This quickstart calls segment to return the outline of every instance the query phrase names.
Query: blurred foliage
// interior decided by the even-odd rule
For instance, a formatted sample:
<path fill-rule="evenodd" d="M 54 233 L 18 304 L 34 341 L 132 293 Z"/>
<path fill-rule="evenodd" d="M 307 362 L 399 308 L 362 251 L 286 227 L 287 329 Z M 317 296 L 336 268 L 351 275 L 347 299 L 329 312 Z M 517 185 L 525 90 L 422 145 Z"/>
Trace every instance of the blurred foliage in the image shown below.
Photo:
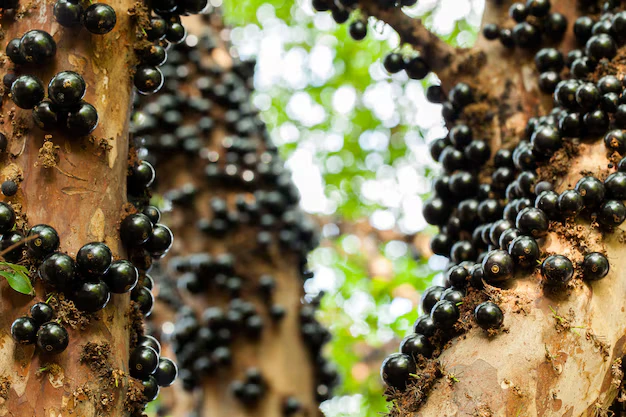
<path fill-rule="evenodd" d="M 272 51 L 272 65 L 277 66 L 291 52 L 305 52 L 308 58 L 296 69 L 305 74 L 306 83 L 290 83 L 286 77 L 276 76 L 268 83 L 257 76 L 257 94 L 270 102 L 262 109 L 262 116 L 286 160 L 301 149 L 311 152 L 323 179 L 324 193 L 334 204 L 331 214 L 341 221 L 355 221 L 372 216 L 377 210 L 386 209 L 394 213 L 396 229 L 402 216 L 421 216 L 421 208 L 408 213 L 382 199 L 378 200 L 364 197 L 363 187 L 367 182 L 392 177 L 391 185 L 396 186 L 401 182 L 396 176 L 401 167 L 410 166 L 421 180 L 430 176 L 433 167 L 425 162 L 427 129 L 442 125 L 436 111 L 430 126 L 419 125 L 416 114 L 429 104 L 423 99 L 423 90 L 437 78 L 429 75 L 424 81 L 409 80 L 403 73 L 390 77 L 382 68 L 382 59 L 391 51 L 414 52 L 399 44 L 398 36 L 380 22 L 370 22 L 367 38 L 357 43 L 348 34 L 349 21 L 360 17 L 356 11 L 346 25 L 337 25 L 324 13 L 313 13 L 309 0 L 248 0 L 244 2 L 225 0 L 223 7 L 226 23 L 242 29 L 233 31 L 233 45 L 242 51 L 254 44 L 247 54 L 258 58 L 257 75 L 263 72 L 263 39 L 279 34 L 283 44 L 271 44 L 282 51 Z M 361 237 L 327 232 L 325 244 L 308 257 L 317 275 L 304 288 L 313 296 L 320 290 L 326 291 L 319 314 L 322 321 L 328 325 L 333 335 L 327 351 L 337 365 L 343 379 L 337 396 L 321 406 L 326 417 L 374 417 L 387 410 L 379 373 L 380 361 L 398 346 L 399 339 L 410 332 L 417 315 L 419 296 L 436 274 L 428 265 L 428 260 L 414 255 L 410 245 L 400 241 L 386 242 L 376 241 L 371 233 Z M 476 40 L 476 23 L 458 17 L 441 37 L 450 44 L 468 46 Z M 311 109 L 321 106 L 326 116 L 312 122 L 295 116 L 290 109 L 294 97 L 303 93 L 311 100 Z M 392 87 L 386 93 L 392 93 L 393 116 L 381 117 L 380 103 L 368 101 L 368 94 L 378 87 Z M 331 49 L 332 70 L 326 75 L 316 74 L 313 70 L 316 49 L 322 46 Z M 412 15 L 419 14 L 427 26 L 432 27 L 439 2 L 431 0 L 430 5 L 419 4 L 406 12 Z M 335 102 L 337 91 L 346 91 L 346 86 L 355 93 L 354 105 L 348 110 L 338 111 Z M 388 138 L 383 149 L 379 146 L 364 148 L 364 135 L 371 132 L 381 133 Z M 323 141 L 331 134 L 339 136 L 340 146 L 324 146 Z M 281 137 L 283 126 L 299 133 L 288 139 Z M 427 186 L 411 190 L 414 194 L 423 195 L 429 191 Z M 419 89 L 421 102 L 412 97 Z"/>

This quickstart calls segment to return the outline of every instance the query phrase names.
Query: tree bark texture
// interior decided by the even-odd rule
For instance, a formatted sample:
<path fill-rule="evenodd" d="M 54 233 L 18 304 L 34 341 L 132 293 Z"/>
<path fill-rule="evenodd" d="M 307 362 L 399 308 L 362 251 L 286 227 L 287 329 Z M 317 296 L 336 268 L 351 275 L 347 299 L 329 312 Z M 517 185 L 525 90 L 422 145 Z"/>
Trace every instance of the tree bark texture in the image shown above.
<path fill-rule="evenodd" d="M 208 254 L 215 256 L 229 252 L 235 258 L 235 274 L 244 280 L 240 299 L 254 303 L 265 324 L 260 337 L 255 340 L 242 335 L 236 336 L 230 346 L 233 364 L 201 379 L 198 387 L 192 392 L 183 390 L 179 381 L 170 394 L 162 397 L 165 409 L 175 417 L 182 417 L 194 409 L 202 417 L 241 417 L 252 416 L 283 417 L 283 406 L 288 397 L 295 397 L 303 406 L 294 416 L 320 416 L 315 395 L 315 360 L 301 335 L 299 313 L 302 306 L 303 289 L 299 256 L 277 244 L 278 227 L 269 230 L 274 236 L 274 242 L 264 251 L 257 242 L 258 224 L 241 224 L 222 236 L 211 237 L 197 227 L 198 220 L 215 218 L 209 202 L 216 197 L 226 200 L 229 212 L 235 212 L 236 197 L 244 196 L 247 201 L 254 201 L 253 192 L 259 189 L 272 190 L 254 181 L 247 185 L 234 181 L 207 181 L 205 169 L 210 160 L 225 170 L 230 138 L 237 138 L 225 117 L 226 108 L 214 101 L 212 109 L 204 115 L 212 118 L 216 125 L 210 132 L 201 135 L 200 152 L 186 152 L 180 149 L 153 155 L 159 176 L 155 192 L 166 196 L 173 190 L 179 190 L 191 184 L 196 191 L 192 203 L 185 205 L 174 204 L 171 212 L 164 212 L 164 221 L 176 235 L 173 247 L 162 263 L 167 275 L 172 279 L 180 277 L 171 260 L 193 254 Z M 189 31 L 198 37 L 209 36 L 217 42 L 217 47 L 208 51 L 201 44 L 193 50 L 205 65 L 218 67 L 223 76 L 232 76 L 233 59 L 228 52 L 228 45 L 218 38 L 223 25 L 214 11 L 208 24 L 203 24 L 195 17 L 183 22 Z M 260 369 L 267 390 L 256 405 L 246 406 L 232 394 L 231 383 L 235 380 L 244 380 L 246 370 L 253 367 Z M 195 311 L 198 318 L 207 307 L 219 306 L 227 310 L 230 297 L 222 291 L 211 290 L 195 295 L 181 289 L 181 301 Z M 273 276 L 277 282 L 271 303 L 283 306 L 286 314 L 281 322 L 273 322 L 268 313 L 269 304 L 259 295 L 258 278 L 265 274 Z M 176 87 L 189 98 L 203 96 L 195 84 L 199 76 L 189 61 L 179 63 L 190 70 L 190 75 Z M 172 312 L 161 306 L 154 315 L 153 321 L 157 324 L 170 319 Z M 260 159 L 267 145 L 257 133 L 253 133 L 252 140 L 256 148 L 256 154 Z M 193 125 L 199 121 L 194 115 L 185 115 L 182 125 Z M 258 178 L 259 174 L 251 167 L 247 172 L 240 166 L 239 176 L 251 174 Z M 248 83 L 245 104 L 250 101 L 251 87 Z"/>
<path fill-rule="evenodd" d="M 469 329 L 446 345 L 437 359 L 439 370 L 429 367 L 418 371 L 420 379 L 401 396 L 396 397 L 390 414 L 395 416 L 610 416 L 608 409 L 618 393 L 623 375 L 620 367 L 626 332 L 623 269 L 624 224 L 612 232 L 600 231 L 597 225 L 580 219 L 575 222 L 551 224 L 549 235 L 541 243 L 542 259 L 548 254 L 564 254 L 576 265 L 581 262 L 585 253 L 596 251 L 607 254 L 611 267 L 608 276 L 599 282 L 587 283 L 578 280 L 564 292 L 552 291 L 542 286 L 538 268 L 531 274 L 518 273 L 510 286 L 500 289 L 487 286 L 481 297 L 495 301 L 503 310 L 505 331 L 491 337 L 483 330 L 470 324 Z M 472 49 L 455 51 L 450 59 L 449 47 L 441 47 L 439 53 L 430 53 L 431 65 L 441 79 L 443 88 L 448 92 L 458 81 L 469 84 L 476 95 L 476 102 L 465 108 L 459 120 L 471 127 L 476 138 L 488 141 L 493 154 L 500 148 L 513 149 L 523 137 L 528 117 L 548 114 L 552 107 L 552 96 L 539 92 L 532 52 L 502 47 L 498 41 L 487 41 L 482 36 Z M 616 156 L 609 153 L 599 136 L 582 139 L 568 139 L 570 150 L 562 149 L 538 169 L 539 178 L 553 182 L 556 193 L 572 188 L 583 175 L 592 175 L 602 180 L 615 170 Z M 409 25 L 399 10 L 381 11 L 368 2 L 363 7 L 398 30 L 402 39 L 420 48 L 422 43 L 438 44 L 425 38 L 411 42 L 411 33 L 422 30 L 419 24 Z M 571 26 L 580 13 L 574 1 L 552 1 L 552 9 L 568 17 L 568 30 L 563 41 L 555 47 L 565 54 L 576 47 Z M 506 14 L 511 2 L 487 1 L 483 24 L 512 22 Z M 614 62 L 612 73 L 623 79 L 624 73 L 619 52 Z M 494 166 L 489 162 L 481 174 L 488 180 Z"/>
<path fill-rule="evenodd" d="M 81 246 L 91 241 L 103 241 L 110 247 L 116 259 L 123 255 L 118 228 L 123 205 L 126 201 L 126 178 L 128 147 L 128 126 L 131 98 L 132 39 L 131 20 L 128 14 L 131 1 L 113 0 L 107 3 L 116 10 L 117 24 L 113 31 L 105 35 L 92 35 L 83 28 L 67 29 L 57 24 L 52 14 L 53 3 L 41 1 L 22 2 L 15 13 L 5 13 L 1 21 L 2 51 L 11 38 L 20 37 L 28 30 L 40 29 L 52 34 L 57 44 L 57 52 L 53 62 L 44 65 L 15 68 L 6 55 L 2 53 L 2 75 L 11 71 L 38 76 L 46 85 L 53 75 L 64 70 L 76 71 L 84 77 L 87 85 L 85 100 L 93 104 L 99 115 L 99 125 L 89 137 L 80 138 L 57 132 L 47 136 L 33 124 L 30 110 L 18 109 L 9 97 L 9 91 L 4 91 L 0 116 L 0 131 L 7 136 L 9 143 L 7 152 L 0 155 L 0 180 L 13 179 L 19 184 L 19 191 L 14 197 L 1 197 L 18 212 L 18 230 L 24 231 L 37 224 L 45 223 L 55 228 L 60 236 L 60 250 L 74 257 Z M 9 330 L 14 319 L 27 314 L 33 302 L 47 300 L 44 288 L 36 279 L 36 269 L 31 268 L 30 277 L 36 288 L 36 299 L 16 293 L 3 280 L 0 284 L 1 337 L 0 348 L 0 377 L 3 381 L 0 402 L 0 415 L 44 417 L 73 415 L 80 416 L 126 416 L 127 412 L 124 404 L 128 382 L 124 374 L 128 371 L 129 337 L 129 294 L 114 295 L 104 311 L 91 317 L 88 324 L 72 328 L 63 323 L 69 332 L 70 344 L 66 351 L 56 356 L 45 356 L 32 346 L 15 345 Z M 108 358 L 102 357 L 108 368 L 121 371 L 115 379 L 99 377 L 89 363 L 80 362 L 86 342 L 107 342 L 111 348 Z"/>

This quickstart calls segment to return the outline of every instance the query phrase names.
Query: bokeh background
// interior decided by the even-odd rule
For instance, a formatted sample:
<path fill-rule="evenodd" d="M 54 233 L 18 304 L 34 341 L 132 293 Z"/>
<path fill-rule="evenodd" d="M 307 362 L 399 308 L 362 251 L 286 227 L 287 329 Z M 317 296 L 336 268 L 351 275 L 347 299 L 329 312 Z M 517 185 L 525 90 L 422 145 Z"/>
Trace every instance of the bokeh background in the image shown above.
<path fill-rule="evenodd" d="M 422 217 L 422 202 L 431 193 L 431 179 L 440 170 L 430 157 L 428 143 L 447 134 L 441 115 L 441 106 L 429 103 L 425 97 L 426 87 L 439 81 L 433 73 L 421 81 L 410 80 L 404 72 L 391 76 L 383 69 L 382 60 L 390 51 L 412 52 L 399 44 L 399 36 L 384 23 L 370 19 L 367 38 L 357 43 L 348 34 L 348 23 L 362 17 L 355 11 L 346 24 L 336 25 L 329 12 L 315 12 L 308 0 L 210 0 L 211 6 L 221 9 L 225 22 L 232 28 L 221 35 L 232 43 L 231 53 L 243 60 L 256 59 L 254 106 L 258 108 L 302 195 L 301 207 L 317 218 L 322 228 L 323 244 L 308 257 L 314 276 L 305 283 L 306 297 L 315 297 L 324 292 L 319 318 L 332 332 L 333 338 L 327 353 L 337 365 L 342 381 L 336 397 L 322 404 L 322 410 L 327 417 L 376 417 L 387 410 L 378 369 L 384 357 L 398 348 L 400 339 L 409 333 L 417 316 L 420 294 L 432 282 L 440 279 L 447 260 L 429 253 L 429 240 L 435 231 Z M 475 42 L 484 6 L 484 0 L 419 0 L 415 6 L 401 9 L 407 14 L 421 19 L 428 28 L 452 45 L 468 48 Z"/>

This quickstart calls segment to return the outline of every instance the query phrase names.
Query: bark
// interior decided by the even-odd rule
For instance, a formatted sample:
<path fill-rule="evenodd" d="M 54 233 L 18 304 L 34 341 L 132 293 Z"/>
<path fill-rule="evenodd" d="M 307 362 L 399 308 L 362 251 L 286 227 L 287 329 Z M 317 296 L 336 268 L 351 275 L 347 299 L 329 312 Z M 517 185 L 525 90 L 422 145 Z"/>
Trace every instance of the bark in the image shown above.
<path fill-rule="evenodd" d="M 96 106 L 100 119 L 99 125 L 90 138 L 78 138 L 58 133 L 46 138 L 43 132 L 33 125 L 30 110 L 17 109 L 5 91 L 2 100 L 1 131 L 7 135 L 9 146 L 7 154 L 0 155 L 0 172 L 3 180 L 9 178 L 19 180 L 19 193 L 11 198 L 3 197 L 20 213 L 19 229 L 46 222 L 57 230 L 61 241 L 60 250 L 74 256 L 81 246 L 92 241 L 105 241 L 117 258 L 123 255 L 119 239 L 118 223 L 126 197 L 126 174 L 128 147 L 128 126 L 131 92 L 131 20 L 126 12 L 132 3 L 124 0 L 113 0 L 108 2 L 117 12 L 117 25 L 111 33 L 103 36 L 92 35 L 84 29 L 66 29 L 56 23 L 52 15 L 53 2 L 22 2 L 14 18 L 4 15 L 2 49 L 9 40 L 35 28 L 49 32 L 57 43 L 57 54 L 52 64 L 18 69 L 19 73 L 38 75 L 45 85 L 55 73 L 64 70 L 72 70 L 82 74 L 87 84 L 86 100 Z M 69 329 L 70 345 L 66 351 L 56 356 L 46 357 L 30 346 L 15 345 L 9 331 L 13 319 L 26 314 L 33 302 L 47 300 L 43 286 L 36 284 L 36 300 L 13 291 L 3 279 L 0 285 L 0 326 L 2 330 L 0 373 L 3 388 L 0 394 L 0 415 L 44 417 L 73 414 L 82 416 L 127 415 L 124 404 L 128 382 L 125 376 L 116 381 L 98 377 L 89 366 L 78 361 L 87 342 L 106 342 L 112 347 L 109 359 L 102 359 L 113 369 L 128 371 L 129 321 L 129 295 L 114 295 L 104 312 L 97 314 L 85 329 Z M 13 69 L 10 62 L 4 55 L 2 75 Z M 47 150 L 46 160 L 40 158 L 42 150 Z M 30 277 L 34 281 L 37 272 L 33 272 Z"/>
<path fill-rule="evenodd" d="M 550 233 L 541 246 L 542 253 L 557 253 L 568 256 L 576 265 L 588 251 L 606 252 L 612 271 L 601 281 L 589 284 L 579 280 L 564 293 L 543 288 L 538 270 L 531 274 L 518 273 L 515 281 L 505 289 L 487 288 L 485 295 L 498 303 L 505 314 L 504 331 L 490 338 L 484 330 L 468 325 L 469 330 L 446 345 L 438 359 L 441 376 L 433 378 L 438 372 L 417 370 L 421 378 L 403 396 L 391 396 L 397 399 L 390 415 L 397 416 L 593 416 L 610 415 L 607 410 L 617 395 L 622 376 L 620 365 L 625 349 L 626 322 L 623 318 L 624 302 L 621 295 L 626 284 L 622 280 L 624 231 L 623 225 L 611 233 L 598 231 L 598 226 L 580 220 L 561 226 L 553 223 Z M 493 152 L 503 147 L 512 148 L 523 138 L 523 130 L 529 117 L 548 113 L 552 105 L 552 97 L 539 92 L 536 82 L 537 74 L 532 59 L 534 54 L 517 49 L 510 50 L 481 38 L 472 50 L 460 51 L 438 74 L 446 91 L 459 81 L 469 83 L 478 94 L 478 103 L 467 107 L 460 120 L 474 128 L 474 136 L 489 141 Z M 552 180 L 558 193 L 571 187 L 584 175 L 593 175 L 602 179 L 615 170 L 601 138 L 590 138 L 583 141 L 573 140 L 572 153 L 562 152 L 539 171 L 542 178 Z M 571 26 L 577 15 L 576 3 L 572 1 L 552 2 L 552 10 L 563 13 L 569 20 L 568 33 L 558 49 L 565 53 L 575 47 Z M 401 38 L 407 42 L 412 29 L 400 15 L 400 9 L 385 13 L 373 13 L 401 32 Z M 487 2 L 484 23 L 505 23 L 510 2 Z M 439 47 L 439 42 L 420 35 L 420 40 L 412 43 L 419 49 L 425 43 Z M 563 171 L 563 175 L 546 173 L 555 167 Z M 623 77 L 623 66 L 617 65 L 617 75 Z"/>
<path fill-rule="evenodd" d="M 262 250 L 257 243 L 258 226 L 242 224 L 224 237 L 210 238 L 196 227 L 196 222 L 203 218 L 211 218 L 210 202 L 215 196 L 227 200 L 230 211 L 234 211 L 236 195 L 245 195 L 248 200 L 253 199 L 251 187 L 243 188 L 235 184 L 207 182 L 204 172 L 207 152 L 216 152 L 223 162 L 227 150 L 223 145 L 226 136 L 231 135 L 225 125 L 223 108 L 216 105 L 209 113 L 216 125 L 212 132 L 201 137 L 203 150 L 197 155 L 176 151 L 163 155 L 157 155 L 156 164 L 159 174 L 159 181 L 155 191 L 162 194 L 192 183 L 197 191 L 191 206 L 174 206 L 171 212 L 164 213 L 164 220 L 175 234 L 176 240 L 164 264 L 175 257 L 201 253 L 217 254 L 228 253 L 234 254 L 236 274 L 245 280 L 241 298 L 254 303 L 265 324 L 261 337 L 256 341 L 238 335 L 230 345 L 233 358 L 231 366 L 203 379 L 198 390 L 190 393 L 177 386 L 171 396 L 163 397 L 164 406 L 173 417 L 184 417 L 192 410 L 196 410 L 199 416 L 232 417 L 258 416 L 271 417 L 283 416 L 283 405 L 288 396 L 296 397 L 302 404 L 302 410 L 297 416 L 319 416 L 318 405 L 315 399 L 314 361 L 300 333 L 299 311 L 302 305 L 303 289 L 298 255 L 272 244 L 268 252 Z M 257 405 L 245 407 L 231 392 L 230 383 L 235 380 L 243 380 L 245 372 L 250 367 L 259 368 L 266 382 L 267 391 Z M 268 314 L 268 304 L 264 303 L 258 293 L 257 279 L 264 274 L 272 275 L 276 280 L 276 289 L 271 301 L 286 308 L 285 319 L 279 323 L 273 323 Z M 227 307 L 229 300 L 226 294 L 213 291 L 196 295 L 181 291 L 180 296 L 184 304 L 193 308 L 199 318 L 204 309 L 211 306 Z M 209 53 L 199 48 L 202 62 L 222 67 L 227 75 L 233 63 L 226 44 L 218 40 L 219 46 Z M 222 23 L 214 11 L 209 28 L 195 20 L 186 20 L 185 25 L 191 33 L 198 35 L 210 33 L 217 39 Z M 192 74 L 179 88 L 190 97 L 202 95 L 195 86 L 196 74 Z M 158 323 L 171 318 L 171 314 L 161 308 L 155 318 Z M 265 145 L 257 135 L 258 156 L 264 151 Z M 192 116 L 188 116 L 182 124 L 196 123 Z M 177 276 L 169 264 L 168 275 Z"/>

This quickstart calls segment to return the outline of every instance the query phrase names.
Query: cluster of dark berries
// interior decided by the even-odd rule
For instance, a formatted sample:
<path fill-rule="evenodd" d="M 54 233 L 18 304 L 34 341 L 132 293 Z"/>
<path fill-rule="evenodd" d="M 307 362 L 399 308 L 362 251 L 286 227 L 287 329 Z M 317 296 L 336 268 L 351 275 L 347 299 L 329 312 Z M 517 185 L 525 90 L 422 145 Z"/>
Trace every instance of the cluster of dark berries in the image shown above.
<path fill-rule="evenodd" d="M 150 402 L 156 399 L 159 393 L 161 387 L 167 387 L 171 385 L 177 377 L 178 369 L 175 363 L 171 360 L 161 356 L 161 346 L 157 339 L 148 335 L 139 337 L 137 345 L 130 355 L 129 361 L 130 375 L 134 378 L 141 380 L 143 385 L 143 393 L 147 401 Z"/>
<path fill-rule="evenodd" d="M 213 50 L 217 43 L 210 34 L 196 38 L 191 38 L 168 51 L 167 62 L 161 67 L 166 81 L 158 96 L 138 98 L 132 121 L 135 144 L 158 169 L 160 163 L 171 163 L 172 154 L 182 155 L 191 163 L 205 165 L 205 177 L 212 190 L 223 189 L 236 194 L 233 199 L 214 198 L 209 202 L 210 214 L 207 218 L 194 218 L 198 230 L 213 240 L 237 233 L 240 225 L 258 226 L 256 241 L 246 242 L 246 251 L 262 257 L 273 246 L 294 253 L 303 270 L 307 254 L 318 242 L 316 227 L 297 207 L 299 195 L 264 126 L 250 102 L 254 62 L 236 62 L 231 70 L 226 71 L 202 57 Z M 171 288 L 161 284 L 161 296 L 178 311 L 172 339 L 180 367 L 180 379 L 185 389 L 192 390 L 206 377 L 230 365 L 232 345 L 243 340 L 253 344 L 263 337 L 265 329 L 279 326 L 286 313 L 285 307 L 274 302 L 277 281 L 272 275 L 249 276 L 245 268 L 239 268 L 234 248 L 220 254 L 198 253 L 170 259 L 167 272 L 163 272 L 164 283 L 171 276 L 177 276 L 176 283 Z M 321 355 L 321 347 L 329 338 L 329 334 L 313 316 L 313 304 L 303 305 L 300 316 L 301 331 L 315 360 L 320 364 L 316 382 L 316 396 L 321 401 L 328 399 L 337 380 L 337 373 Z M 231 300 L 225 307 L 210 306 L 198 315 L 181 304 L 176 290 L 193 294 L 221 292 Z M 162 194 L 173 205 L 191 213 L 197 203 L 196 198 L 203 190 L 190 182 Z M 246 382 L 232 392 L 252 407 L 263 391 L 263 384 L 250 384 Z M 206 138 L 210 137 L 215 126 L 227 132 L 218 151 L 208 150 Z M 283 411 L 287 416 L 300 408 L 298 399 L 292 398 L 284 401 Z M 242 298 L 246 294 L 254 294 L 262 299 L 266 309 Z M 311 276 L 302 271 L 303 280 Z M 156 264 L 153 274 L 160 273 Z"/>
<path fill-rule="evenodd" d="M 7 43 L 6 50 L 6 54 L 13 63 L 17 65 L 22 65 L 31 64 L 38 65 L 50 62 L 55 56 L 57 48 L 56 43 L 50 34 L 41 30 L 30 30 L 24 34 L 21 38 L 14 38 Z"/>
<path fill-rule="evenodd" d="M 102 3 L 96 3 L 90 4 L 85 10 L 78 0 L 57 0 L 52 11 L 57 22 L 64 27 L 73 28 L 83 25 L 91 34 L 102 35 L 108 33 L 116 26 L 117 19 L 115 10 L 109 5 Z"/>
<path fill-rule="evenodd" d="M 11 327 L 11 333 L 14 340 L 20 344 L 26 345 L 35 343 L 41 352 L 47 354 L 57 354 L 63 352 L 67 347 L 69 343 L 69 336 L 65 328 L 55 321 L 51 321 L 54 317 L 54 311 L 47 303 L 40 302 L 33 305 L 30 310 L 30 317 L 26 316 L 17 318 L 13 323 Z"/>
<path fill-rule="evenodd" d="M 384 58 L 383 65 L 386 71 L 392 74 L 394 74 L 404 70 L 409 78 L 417 80 L 423 80 L 430 72 L 430 68 L 427 62 L 419 53 L 406 58 L 400 53 L 393 52 L 389 54 Z"/>
<path fill-rule="evenodd" d="M 240 400 L 243 404 L 251 406 L 256 404 L 261 399 L 267 388 L 267 384 L 262 375 L 261 371 L 257 368 L 248 368 L 245 372 L 245 378 L 243 381 L 237 380 L 231 381 L 230 388 L 234 396 Z"/>
<path fill-rule="evenodd" d="M 483 29 L 483 36 L 489 40 L 494 40 L 499 39 L 502 45 L 507 48 L 533 48 L 540 44 L 543 39 L 550 41 L 560 41 L 563 37 L 567 28 L 568 23 L 566 17 L 560 13 L 554 12 L 550 12 L 551 8 L 551 4 L 549 0 L 527 0 L 526 4 L 514 2 L 509 9 L 509 15 L 516 23 L 512 29 L 506 28 L 501 28 L 496 24 L 486 24 Z"/>
<path fill-rule="evenodd" d="M 315 10 L 319 12 L 323 12 L 330 11 L 333 19 L 336 23 L 341 24 L 345 23 L 349 20 L 351 11 L 354 10 L 357 5 L 357 0 L 341 0 L 336 2 L 331 0 L 313 0 L 312 5 Z M 355 40 L 359 41 L 365 38 L 367 34 L 367 20 L 361 18 L 351 22 L 349 26 L 349 35 Z"/>

